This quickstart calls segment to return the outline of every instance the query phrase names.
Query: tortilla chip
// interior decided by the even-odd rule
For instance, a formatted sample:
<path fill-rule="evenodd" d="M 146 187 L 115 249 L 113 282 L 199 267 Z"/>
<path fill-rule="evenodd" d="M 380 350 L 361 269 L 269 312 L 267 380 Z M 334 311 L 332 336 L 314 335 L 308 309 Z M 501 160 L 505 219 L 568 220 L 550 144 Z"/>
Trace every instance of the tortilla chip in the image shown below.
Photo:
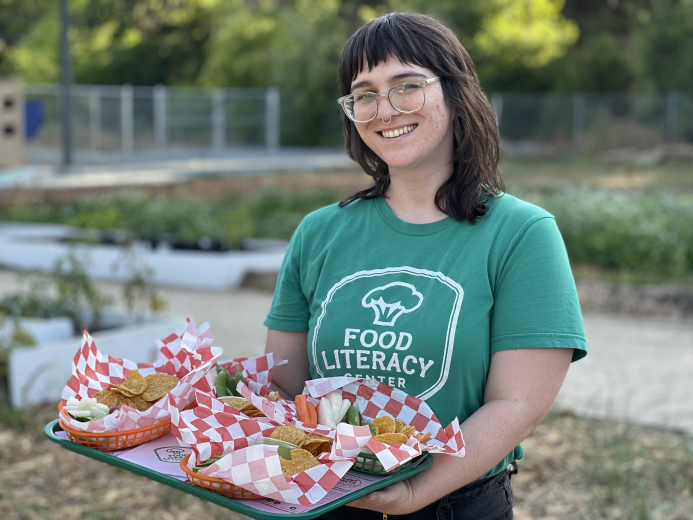
<path fill-rule="evenodd" d="M 411 436 L 416 430 L 415 426 L 411 425 L 404 425 L 402 431 L 400 432 L 404 434 L 408 437 L 407 438 L 411 437 Z"/>
<path fill-rule="evenodd" d="M 319 463 L 315 457 L 304 449 L 293 449 L 291 452 L 291 460 L 287 460 L 280 457 L 280 462 L 283 474 L 286 477 L 290 477 L 315 466 L 319 465 Z M 283 429 L 287 427 L 279 427 Z"/>
<path fill-rule="evenodd" d="M 318 457 L 322 453 L 331 451 L 331 449 L 329 441 L 325 441 L 318 439 L 313 439 L 307 442 L 304 440 L 300 447 L 305 450 L 312 454 L 313 456 Z"/>
<path fill-rule="evenodd" d="M 133 397 L 138 394 L 133 393 L 122 385 L 117 385 L 110 383 L 108 385 L 110 389 L 117 392 L 126 397 Z"/>
<path fill-rule="evenodd" d="M 122 386 L 130 392 L 135 395 L 139 395 L 143 393 L 147 387 L 148 383 L 138 370 L 131 370 L 126 377 L 122 384 Z"/>
<path fill-rule="evenodd" d="M 377 429 L 379 435 L 389 433 L 395 433 L 395 422 L 393 418 L 389 416 L 381 416 L 374 419 L 373 424 Z"/>
<path fill-rule="evenodd" d="M 373 437 L 373 439 L 388 444 L 402 444 L 407 442 L 408 437 L 402 433 L 384 433 Z"/>
<path fill-rule="evenodd" d="M 240 412 L 241 411 L 248 406 L 249 402 L 246 399 L 238 397 L 222 397 L 218 399 Z"/>
<path fill-rule="evenodd" d="M 146 401 L 156 401 L 160 399 L 176 387 L 180 379 L 177 377 L 166 374 L 155 373 L 149 375 L 144 379 L 146 383 L 146 389 L 143 391 L 142 396 Z"/>
<path fill-rule="evenodd" d="M 139 411 L 146 411 L 151 406 L 150 403 L 145 400 L 139 396 L 135 396 L 133 397 L 129 397 L 125 398 L 125 402 L 123 403 L 136 409 Z"/>
<path fill-rule="evenodd" d="M 91 397 L 97 399 L 97 402 L 105 405 L 109 407 L 109 409 L 114 407 L 119 406 L 124 403 L 124 396 L 120 393 L 116 391 L 112 390 L 102 390 L 94 393 Z"/>
<path fill-rule="evenodd" d="M 428 432 L 424 434 L 416 434 L 416 438 L 422 443 L 432 436 L 431 432 Z"/>
<path fill-rule="evenodd" d="M 279 426 L 271 433 L 271 438 L 282 440 L 288 442 L 300 447 L 305 437 L 305 432 L 297 428 L 290 426 Z"/>

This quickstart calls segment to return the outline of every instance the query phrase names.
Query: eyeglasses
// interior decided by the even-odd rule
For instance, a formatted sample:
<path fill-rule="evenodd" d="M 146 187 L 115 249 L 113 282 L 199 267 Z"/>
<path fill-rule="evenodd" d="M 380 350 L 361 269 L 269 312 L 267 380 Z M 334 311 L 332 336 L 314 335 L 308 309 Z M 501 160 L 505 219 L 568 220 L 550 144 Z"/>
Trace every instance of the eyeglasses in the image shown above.
<path fill-rule="evenodd" d="M 394 86 L 387 92 L 387 98 L 394 109 L 401 113 L 409 114 L 419 110 L 425 105 L 425 95 L 424 90 L 427 85 L 441 79 L 440 77 L 434 77 L 421 82 L 406 82 Z M 356 93 L 341 97 L 337 101 L 342 107 L 347 116 L 356 123 L 364 123 L 372 121 L 378 114 L 380 99 L 384 94 L 366 91 Z"/>

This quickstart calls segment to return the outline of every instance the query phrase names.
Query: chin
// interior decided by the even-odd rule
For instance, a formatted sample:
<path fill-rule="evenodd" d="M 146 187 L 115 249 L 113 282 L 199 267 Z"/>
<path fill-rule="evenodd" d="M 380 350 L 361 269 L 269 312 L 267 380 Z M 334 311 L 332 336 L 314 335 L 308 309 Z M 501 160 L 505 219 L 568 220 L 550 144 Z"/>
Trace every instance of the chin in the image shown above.
<path fill-rule="evenodd" d="M 380 155 L 381 159 L 391 168 L 404 168 L 413 167 L 416 163 L 417 157 L 406 152 L 399 153 L 393 152 L 387 152 L 389 153 Z"/>

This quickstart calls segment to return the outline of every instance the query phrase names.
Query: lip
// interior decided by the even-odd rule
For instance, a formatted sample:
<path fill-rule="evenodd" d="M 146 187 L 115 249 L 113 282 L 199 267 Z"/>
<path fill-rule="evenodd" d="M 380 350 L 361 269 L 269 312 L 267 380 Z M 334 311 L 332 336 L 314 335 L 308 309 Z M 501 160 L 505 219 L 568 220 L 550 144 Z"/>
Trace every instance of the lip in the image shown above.
<path fill-rule="evenodd" d="M 376 132 L 379 136 L 381 140 L 389 142 L 393 142 L 398 141 L 404 138 L 414 132 L 418 127 L 418 123 L 412 123 L 410 124 L 406 124 L 400 125 L 396 127 L 390 128 L 389 127 L 376 130 Z M 400 130 L 414 125 L 414 129 L 406 133 L 404 133 L 396 137 L 386 137 L 381 133 L 384 131 L 389 131 Z"/>

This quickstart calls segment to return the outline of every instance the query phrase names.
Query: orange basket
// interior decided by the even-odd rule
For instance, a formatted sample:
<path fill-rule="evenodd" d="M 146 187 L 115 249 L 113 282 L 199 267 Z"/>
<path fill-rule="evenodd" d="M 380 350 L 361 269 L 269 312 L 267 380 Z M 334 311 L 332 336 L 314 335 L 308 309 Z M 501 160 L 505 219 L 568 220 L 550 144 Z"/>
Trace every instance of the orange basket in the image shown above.
<path fill-rule="evenodd" d="M 261 499 L 262 497 L 219 478 L 199 474 L 188 469 L 187 464 L 190 455 L 186 455 L 180 463 L 181 469 L 185 472 L 189 482 L 194 485 L 198 486 L 228 498 L 237 499 Z"/>
<path fill-rule="evenodd" d="M 97 432 L 90 432 L 73 429 L 66 425 L 60 420 L 59 425 L 66 433 L 70 441 L 75 443 L 101 451 L 111 451 L 120 450 L 133 447 L 150 441 L 160 437 L 168 433 L 171 428 L 171 419 L 167 420 L 148 426 L 137 429 L 103 433 Z M 62 403 L 58 403 L 58 409 L 62 410 Z"/>

